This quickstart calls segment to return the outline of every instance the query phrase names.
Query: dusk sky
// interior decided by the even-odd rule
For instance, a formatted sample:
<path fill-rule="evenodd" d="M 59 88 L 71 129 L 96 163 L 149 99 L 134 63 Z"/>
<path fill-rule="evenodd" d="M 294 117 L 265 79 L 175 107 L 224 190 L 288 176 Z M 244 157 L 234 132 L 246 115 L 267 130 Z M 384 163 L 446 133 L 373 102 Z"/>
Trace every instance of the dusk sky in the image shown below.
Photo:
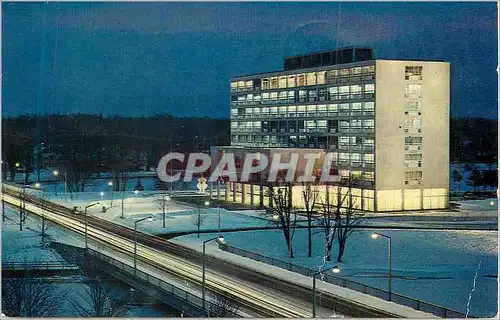
<path fill-rule="evenodd" d="M 497 24 L 496 3 L 267 3 L 46 3 L 2 2 L 3 116 L 13 116 L 25 113 L 92 113 L 105 115 L 144 116 L 168 113 L 179 116 L 229 117 L 229 79 L 235 76 L 283 69 L 284 56 L 354 45 L 374 47 L 375 58 L 414 59 L 439 59 L 451 62 L 451 117 L 497 117 Z"/>

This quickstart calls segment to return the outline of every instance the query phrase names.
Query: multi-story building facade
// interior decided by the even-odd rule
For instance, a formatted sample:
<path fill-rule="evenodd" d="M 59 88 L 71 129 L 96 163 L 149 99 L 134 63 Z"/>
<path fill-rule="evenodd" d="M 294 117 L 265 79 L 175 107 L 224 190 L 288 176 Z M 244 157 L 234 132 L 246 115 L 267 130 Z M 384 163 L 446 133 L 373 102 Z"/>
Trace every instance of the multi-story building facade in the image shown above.
<path fill-rule="evenodd" d="M 388 211 L 447 208 L 448 204 L 449 176 L 449 63 L 440 61 L 413 61 L 373 59 L 371 48 L 347 48 L 339 50 L 285 58 L 285 70 L 238 77 L 231 79 L 231 145 L 235 147 L 294 148 L 308 148 L 323 149 L 334 154 L 333 165 L 337 167 L 344 183 L 349 180 L 349 188 L 355 207 L 370 211 Z M 344 192 L 341 183 L 337 191 L 340 196 Z"/>

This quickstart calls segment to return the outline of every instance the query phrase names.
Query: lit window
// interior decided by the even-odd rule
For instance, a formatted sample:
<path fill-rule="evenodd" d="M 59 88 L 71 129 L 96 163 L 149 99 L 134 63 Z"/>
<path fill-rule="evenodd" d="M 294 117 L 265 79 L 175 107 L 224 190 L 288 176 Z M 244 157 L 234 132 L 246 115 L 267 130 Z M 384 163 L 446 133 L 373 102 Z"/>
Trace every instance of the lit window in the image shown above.
<path fill-rule="evenodd" d="M 270 89 L 269 83 L 269 79 L 267 78 L 263 78 L 262 81 L 262 90 L 266 90 Z"/>
<path fill-rule="evenodd" d="M 373 84 L 365 84 L 364 88 L 364 92 L 370 94 L 370 93 L 374 93 L 375 89 L 375 85 Z"/>
<path fill-rule="evenodd" d="M 366 163 L 374 163 L 374 154 L 363 154 L 363 161 Z"/>
<path fill-rule="evenodd" d="M 307 91 L 305 90 L 299 90 L 299 94 L 298 97 L 300 102 L 305 102 L 307 98 Z"/>
<path fill-rule="evenodd" d="M 317 112 L 320 113 L 326 113 L 327 109 L 327 106 L 325 105 L 318 105 L 317 108 Z"/>
<path fill-rule="evenodd" d="M 353 67 L 355 68 L 351 68 L 351 75 L 354 75 L 361 74 L 362 70 L 362 68 L 360 67 Z"/>
<path fill-rule="evenodd" d="M 352 103 L 351 106 L 351 110 L 354 111 L 360 111 L 361 109 L 361 103 L 359 102 L 355 103 Z"/>
<path fill-rule="evenodd" d="M 366 128 L 373 128 L 374 126 L 374 121 L 373 119 L 369 119 L 367 120 L 363 120 L 363 127 Z"/>
<path fill-rule="evenodd" d="M 299 75 L 298 76 L 298 86 L 305 86 L 306 84 L 306 78 L 305 74 L 301 74 Z"/>
<path fill-rule="evenodd" d="M 367 111 L 373 111 L 374 109 L 374 102 L 364 102 L 364 110 Z"/>
<path fill-rule="evenodd" d="M 270 80 L 270 88 L 273 89 L 277 89 L 278 87 L 278 78 L 276 77 L 272 77 Z"/>
<path fill-rule="evenodd" d="M 328 104 L 327 107 L 328 111 L 331 112 L 337 112 L 338 110 L 338 104 Z"/>
<path fill-rule="evenodd" d="M 339 89 L 339 99 L 348 99 L 349 97 L 349 86 L 340 86 Z"/>
<path fill-rule="evenodd" d="M 322 71 L 324 72 L 318 72 L 317 75 L 317 83 L 318 85 L 322 85 L 326 83 L 325 82 L 326 72 Z"/>
<path fill-rule="evenodd" d="M 296 86 L 296 77 L 295 75 L 291 75 L 289 76 L 288 77 L 287 81 L 287 85 L 290 89 L 291 88 Z"/>
<path fill-rule="evenodd" d="M 280 90 L 282 88 L 287 88 L 287 78 L 286 76 L 283 76 L 279 77 L 279 86 Z"/>
<path fill-rule="evenodd" d="M 278 97 L 278 92 L 271 92 L 270 95 L 270 99 L 272 102 L 276 102 Z"/>
<path fill-rule="evenodd" d="M 375 72 L 375 66 L 373 65 L 371 66 L 366 66 L 362 68 L 363 73 L 371 73 Z"/>
<path fill-rule="evenodd" d="M 312 72 L 314 73 L 307 73 L 307 79 L 306 81 L 308 86 L 315 85 L 316 85 L 316 73 Z"/>
<path fill-rule="evenodd" d="M 346 69 L 340 69 L 340 76 L 349 76 L 349 69 L 345 68 Z"/>
<path fill-rule="evenodd" d="M 419 84 L 412 84 L 407 83 L 405 89 L 405 96 L 408 98 L 420 98 L 421 94 L 421 85 Z"/>
<path fill-rule="evenodd" d="M 250 81 L 246 81 L 246 89 L 249 90 L 253 90 L 253 82 L 251 79 Z"/>
<path fill-rule="evenodd" d="M 338 87 L 329 87 L 328 89 L 328 93 L 329 97 L 328 100 L 337 100 L 338 98 Z"/>
<path fill-rule="evenodd" d="M 404 106 L 406 114 L 412 113 L 416 113 L 420 112 L 420 102 L 418 101 L 411 102 L 409 101 L 407 102 L 405 102 L 405 106 Z"/>
<path fill-rule="evenodd" d="M 262 102 L 264 103 L 268 103 L 269 101 L 269 96 L 270 96 L 268 92 L 266 92 L 262 94 Z"/>
<path fill-rule="evenodd" d="M 231 89 L 232 91 L 237 90 L 237 82 L 231 82 Z"/>
<path fill-rule="evenodd" d="M 310 102 L 315 101 L 317 101 L 317 92 L 314 88 L 314 90 L 308 90 L 308 94 L 309 100 Z"/>
<path fill-rule="evenodd" d="M 279 100 L 282 104 L 282 102 L 286 102 L 287 98 L 287 93 L 286 91 L 282 91 L 280 92 L 279 93 Z"/>
<path fill-rule="evenodd" d="M 315 116 L 316 114 L 316 105 L 308 105 L 307 108 L 307 115 L 310 116 Z"/>

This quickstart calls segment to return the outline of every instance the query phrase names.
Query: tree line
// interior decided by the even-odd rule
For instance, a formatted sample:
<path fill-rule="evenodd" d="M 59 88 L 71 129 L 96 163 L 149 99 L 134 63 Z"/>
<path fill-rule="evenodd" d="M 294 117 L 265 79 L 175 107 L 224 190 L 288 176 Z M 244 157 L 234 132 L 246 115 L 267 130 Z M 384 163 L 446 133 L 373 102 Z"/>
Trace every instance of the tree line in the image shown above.
<path fill-rule="evenodd" d="M 229 121 L 225 119 L 195 118 L 186 118 L 163 115 L 137 118 L 117 116 L 105 118 L 101 115 L 77 114 L 73 115 L 27 115 L 2 119 L 2 162 L 3 179 L 14 179 L 16 172 L 23 171 L 26 183 L 30 174 L 36 174 L 40 180 L 40 170 L 46 168 L 57 168 L 60 173 L 59 178 L 66 180 L 70 192 L 83 192 L 91 175 L 103 172 L 112 172 L 114 191 L 120 191 L 126 183 L 126 172 L 142 170 L 148 170 L 150 166 L 156 166 L 161 157 L 171 151 L 182 152 L 206 152 L 214 145 L 229 145 Z"/>

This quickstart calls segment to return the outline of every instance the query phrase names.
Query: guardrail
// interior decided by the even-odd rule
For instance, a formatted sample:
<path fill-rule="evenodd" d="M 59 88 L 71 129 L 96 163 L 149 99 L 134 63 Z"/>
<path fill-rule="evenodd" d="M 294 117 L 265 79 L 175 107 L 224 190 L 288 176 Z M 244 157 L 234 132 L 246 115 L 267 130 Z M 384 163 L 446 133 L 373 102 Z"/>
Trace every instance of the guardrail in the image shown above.
<path fill-rule="evenodd" d="M 79 268 L 77 265 L 69 263 L 65 261 L 45 261 L 41 262 L 3 262 L 1 267 L 3 271 L 20 270 L 78 270 Z"/>
<path fill-rule="evenodd" d="M 445 318 L 466 318 L 465 314 L 421 300 L 409 297 L 396 293 L 381 289 L 370 286 L 354 281 L 334 276 L 329 274 L 325 274 L 322 280 L 326 282 L 373 296 L 418 310 L 429 313 Z M 297 273 L 311 277 L 318 271 L 313 270 L 287 262 L 262 255 L 239 248 L 233 247 L 226 243 L 221 243 L 219 246 L 221 250 L 245 257 Z"/>
<path fill-rule="evenodd" d="M 162 291 L 175 296 L 185 301 L 185 302 L 202 311 L 202 299 L 199 297 L 173 285 L 166 282 L 161 279 L 151 275 L 138 269 L 134 270 L 134 268 L 120 261 L 89 248 L 87 249 L 88 253 L 105 262 L 123 271 L 131 276 L 136 278 L 156 287 Z M 206 302 L 206 308 L 209 310 L 217 310 L 218 308 L 216 305 L 207 299 Z M 240 315 L 228 312 L 227 317 L 237 318 L 241 317 Z"/>

